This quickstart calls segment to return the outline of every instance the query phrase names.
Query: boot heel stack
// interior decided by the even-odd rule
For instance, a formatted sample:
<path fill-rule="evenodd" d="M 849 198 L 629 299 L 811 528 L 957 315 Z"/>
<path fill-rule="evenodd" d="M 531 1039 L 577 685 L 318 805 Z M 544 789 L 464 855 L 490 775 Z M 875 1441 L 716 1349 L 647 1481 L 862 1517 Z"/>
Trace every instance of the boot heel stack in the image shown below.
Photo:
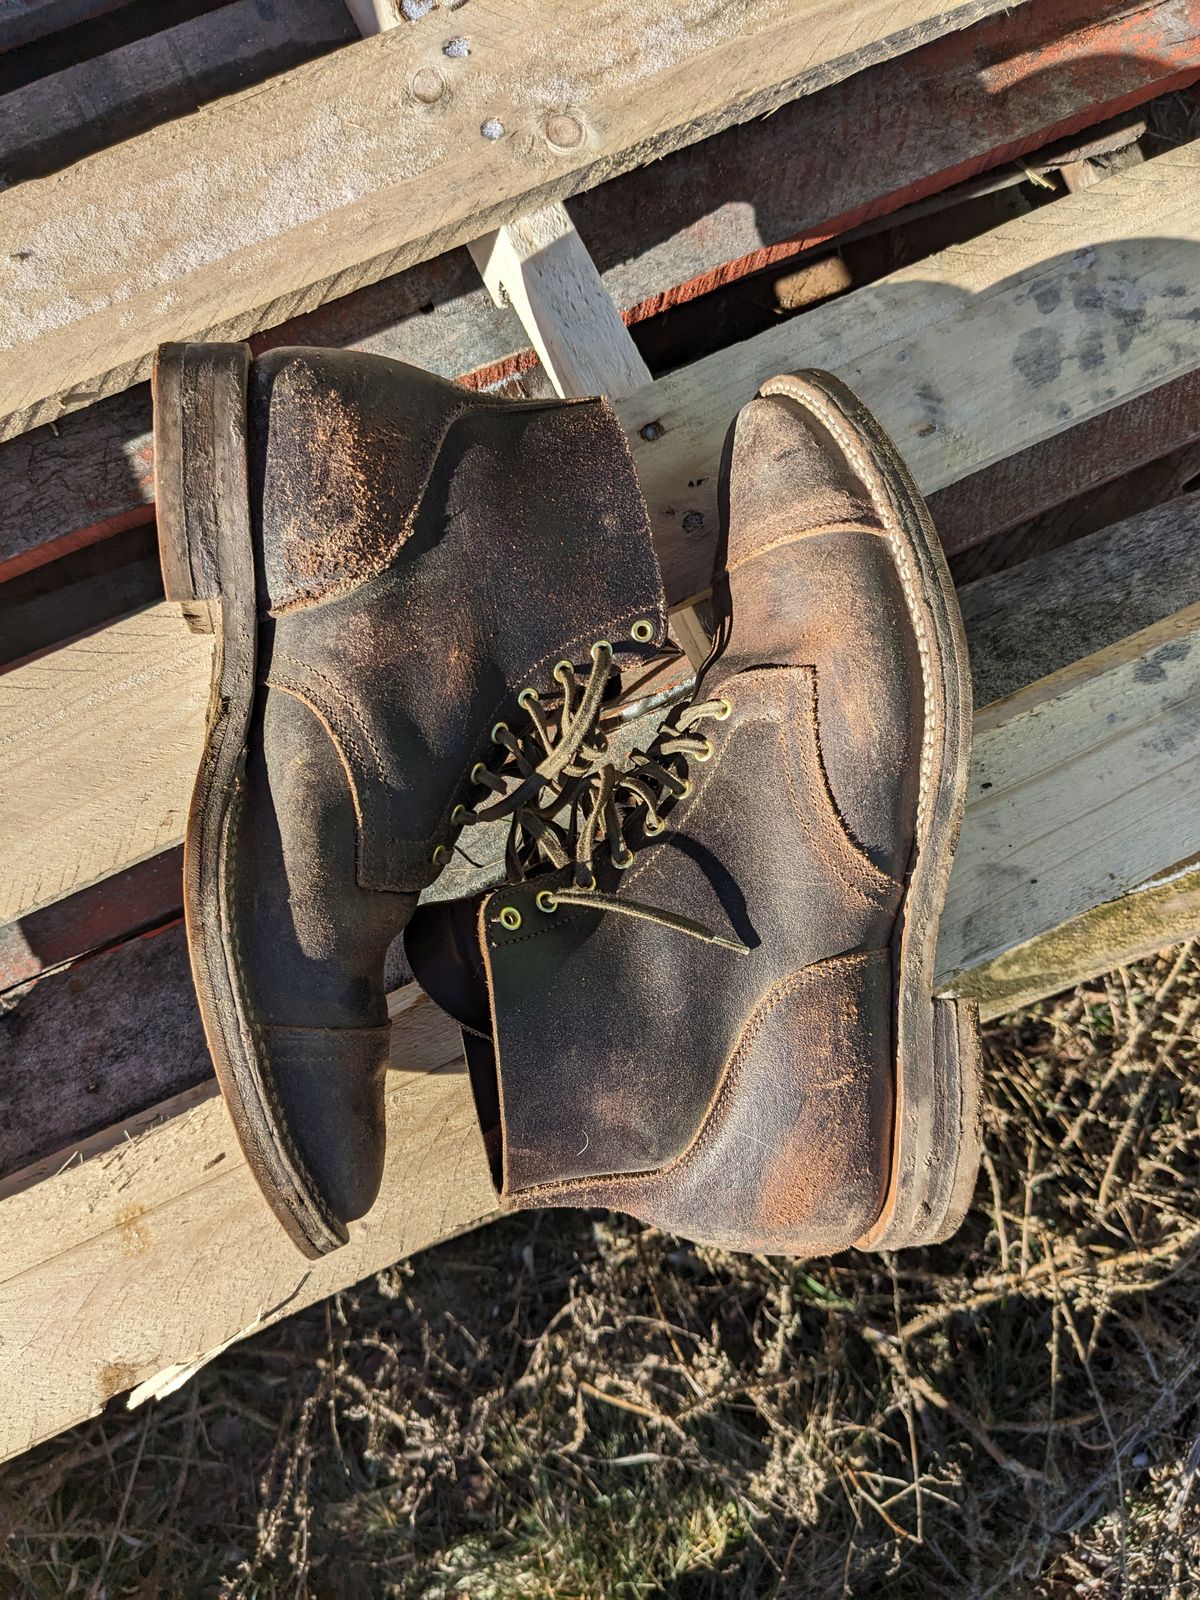
<path fill-rule="evenodd" d="M 219 523 L 222 506 L 245 478 L 245 400 L 249 361 L 249 348 L 239 344 L 176 344 L 159 347 L 152 378 L 156 436 L 155 491 L 159 548 L 166 598 L 181 605 L 186 623 L 193 632 L 213 633 L 218 625 L 220 596 Z"/>
<path fill-rule="evenodd" d="M 934 1045 L 935 1073 L 944 1086 L 942 1105 L 958 1110 L 950 1112 L 951 1125 L 946 1131 L 946 1147 L 957 1150 L 957 1160 L 945 1163 L 946 1180 L 939 1199 L 945 1198 L 942 1206 L 933 1206 L 921 1243 L 936 1243 L 950 1237 L 960 1226 L 972 1199 L 980 1162 L 982 1106 L 982 1074 L 978 1004 L 974 998 L 939 998 L 934 1001 Z"/>

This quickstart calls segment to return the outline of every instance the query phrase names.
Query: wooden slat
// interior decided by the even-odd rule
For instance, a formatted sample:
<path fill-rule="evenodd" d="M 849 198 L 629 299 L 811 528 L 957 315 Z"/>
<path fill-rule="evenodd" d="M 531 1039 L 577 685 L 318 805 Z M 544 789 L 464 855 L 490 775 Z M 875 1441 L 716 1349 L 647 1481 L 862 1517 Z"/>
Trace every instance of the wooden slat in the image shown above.
<path fill-rule="evenodd" d="M 1195 0 L 1028 0 L 1027 5 L 938 40 L 760 119 L 732 129 L 576 197 L 571 212 L 611 295 L 628 317 L 641 318 L 795 249 L 794 241 L 836 232 L 1020 154 L 1131 101 L 1138 103 L 1200 70 Z M 60 426 L 0 445 L 0 579 L 126 522 L 152 499 L 148 394 L 141 388 L 64 418 Z M 345 344 L 405 359 L 451 377 L 515 361 L 522 342 L 519 322 L 474 285 L 466 253 L 455 250 L 271 330 L 271 341 Z M 945 529 L 978 538 L 992 507 L 1008 506 L 1010 525 L 1079 491 L 1056 492 L 1056 474 L 1102 471 L 1115 457 L 1104 441 L 1099 449 L 1077 447 L 1036 463 L 1026 481 L 1043 498 L 1025 510 L 1006 479 L 994 495 L 986 473 Z M 696 215 L 696 196 L 704 196 L 705 215 Z"/>
<path fill-rule="evenodd" d="M 730 417 L 770 373 L 814 365 L 839 373 L 876 412 L 906 457 L 926 495 L 1200 367 L 1200 147 L 1191 144 L 956 247 L 660 380 L 652 390 L 617 408 L 626 426 L 675 601 L 707 588 L 717 523 L 715 466 Z"/>
<path fill-rule="evenodd" d="M 652 384 L 652 377 L 563 204 L 556 201 L 474 241 L 467 247 L 494 302 L 513 307 L 557 395 L 573 399 L 601 394 L 613 399 L 623 399 Z"/>
<path fill-rule="evenodd" d="M 1035 939 L 1014 947 L 971 973 L 971 990 L 979 999 L 981 1018 L 986 1021 L 1008 1014 L 1041 999 L 1200 934 L 1200 867 L 1187 863 L 1176 870 L 1155 877 L 1113 901 L 1106 902 Z"/>
<path fill-rule="evenodd" d="M 168 120 L 190 114 L 204 103 L 229 94 L 355 38 L 339 0 L 290 0 L 286 6 L 265 9 L 257 0 L 236 1 L 34 81 L 0 98 L 0 176 L 8 185 L 53 172 L 101 148 Z"/>
<path fill-rule="evenodd" d="M 495 1209 L 454 1031 L 429 1001 L 414 999 L 401 1034 L 403 1070 L 393 1075 L 388 1098 L 389 1152 L 381 1200 L 347 1248 L 315 1264 L 303 1260 L 267 1211 L 241 1157 L 220 1102 L 204 1087 L 172 1106 L 168 1120 L 0 1203 L 6 1239 L 0 1285 L 0 1459 L 23 1450 L 103 1406 L 110 1397 L 163 1370 L 202 1356 L 230 1338 L 294 1310 L 484 1218 Z"/>
<path fill-rule="evenodd" d="M 207 700 L 211 641 L 182 628 L 176 609 L 162 603 L 0 676 L 0 840 L 0 925 L 181 842 Z M 118 729 L 125 716 L 129 718 L 128 737 Z"/>
<path fill-rule="evenodd" d="M 939 983 L 959 988 L 961 975 L 1007 950 L 1122 894 L 1200 847 L 1200 609 L 1199 603 L 984 710 L 976 716 L 968 815 L 956 859 L 939 948 Z"/>
<path fill-rule="evenodd" d="M 1004 571 L 963 586 L 958 595 L 970 645 L 975 706 L 985 707 L 1159 623 L 1181 609 L 1200 603 L 1200 493 L 1191 493 Z"/>
<path fill-rule="evenodd" d="M 54 32 L 94 20 L 106 13 L 120 8 L 126 0 L 9 0 L 0 11 L 0 52 L 29 44 Z"/>
<path fill-rule="evenodd" d="M 973 0 L 944 11 L 944 0 L 749 0 L 733 12 L 719 0 L 688 0 L 674 10 L 671 30 L 626 0 L 566 11 L 554 1 L 473 0 L 469 25 L 471 54 L 453 59 L 442 54 L 449 27 L 440 12 L 353 45 L 187 119 L 88 158 L 65 172 L 0 194 L 0 345 L 13 352 L 0 369 L 0 438 L 19 432 L 143 378 L 156 343 L 206 333 L 240 337 L 596 183 L 993 13 L 997 0 Z"/>
<path fill-rule="evenodd" d="M 949 485 L 930 496 L 930 507 L 947 552 L 958 555 L 1070 502 L 1169 457 L 1179 458 L 1200 440 L 1200 371 L 1190 371 L 1145 393 Z M 1170 472 L 1164 466 L 1162 477 L 1169 480 Z"/>
<path fill-rule="evenodd" d="M 313 1266 L 300 1260 L 260 1199 L 212 1092 L 202 1088 L 161 1108 L 162 1122 L 147 1129 L 148 1113 L 85 1143 L 8 1179 L 0 1216 L 6 1244 L 0 1287 L 0 1457 L 17 1452 L 96 1411 L 115 1394 L 220 1348 L 227 1342 L 489 1215 L 493 1205 L 454 1031 L 427 1000 L 408 989 L 393 1030 L 394 1075 L 388 1095 L 389 1155 L 382 1196 L 347 1248 Z M 985 927 L 999 899 L 1005 926 L 1029 934 L 1046 914 L 1030 915 L 1029 864 L 1034 864 L 1053 914 L 1078 908 L 1066 882 L 1119 885 L 1164 813 L 1200 849 L 1200 819 L 1193 801 L 1200 768 L 1200 605 L 1141 637 L 1001 702 L 981 719 L 970 803 L 944 927 L 940 964 L 953 972 L 988 942 Z"/>

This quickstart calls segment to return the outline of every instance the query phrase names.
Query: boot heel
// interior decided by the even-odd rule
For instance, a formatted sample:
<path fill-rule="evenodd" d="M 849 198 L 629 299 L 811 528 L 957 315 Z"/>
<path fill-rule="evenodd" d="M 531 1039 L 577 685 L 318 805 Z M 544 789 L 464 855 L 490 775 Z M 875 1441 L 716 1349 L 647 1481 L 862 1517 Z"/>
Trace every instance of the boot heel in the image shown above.
<path fill-rule="evenodd" d="M 945 1151 L 948 1179 L 942 1191 L 944 1202 L 940 1218 L 932 1216 L 926 1241 L 933 1244 L 951 1236 L 959 1227 L 972 1200 L 980 1163 L 982 1106 L 982 1075 L 977 1000 L 969 998 L 936 998 L 933 1003 L 934 1076 L 941 1089 L 941 1148 Z"/>
<path fill-rule="evenodd" d="M 250 354 L 245 344 L 165 344 L 158 349 L 152 376 L 155 492 L 159 551 L 166 599 L 181 604 L 185 621 L 193 632 L 212 633 L 218 623 L 221 594 L 219 528 L 223 508 L 233 485 L 244 475 L 245 400 Z M 244 460 L 236 464 L 227 459 L 230 450 L 240 451 Z"/>

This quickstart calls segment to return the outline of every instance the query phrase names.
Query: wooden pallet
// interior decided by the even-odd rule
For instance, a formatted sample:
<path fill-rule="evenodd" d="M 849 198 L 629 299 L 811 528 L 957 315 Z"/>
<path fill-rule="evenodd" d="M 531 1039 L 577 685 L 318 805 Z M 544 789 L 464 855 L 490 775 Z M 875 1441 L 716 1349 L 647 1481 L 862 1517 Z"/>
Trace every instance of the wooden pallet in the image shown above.
<path fill-rule="evenodd" d="M 670 36 L 623 0 L 585 11 L 474 0 L 347 46 L 342 12 L 309 0 L 286 26 L 232 5 L 10 91 L 13 186 L 0 194 L 7 359 L 0 380 L 0 577 L 16 644 L 0 677 L 0 1018 L 5 1114 L 0 1119 L 0 1458 L 25 1449 L 132 1389 L 157 1392 L 238 1336 L 488 1216 L 493 1208 L 454 1029 L 410 986 L 394 994 L 389 1163 L 381 1201 L 341 1253 L 304 1263 L 260 1202 L 215 1095 L 188 981 L 179 917 L 178 847 L 202 731 L 210 642 L 185 632 L 156 585 L 146 362 L 157 340 L 215 333 L 383 350 L 478 384 L 613 396 L 633 447 L 682 644 L 704 648 L 698 616 L 716 529 L 713 472 L 732 413 L 775 371 L 820 364 L 841 374 L 875 408 L 911 462 L 951 554 L 992 555 L 997 570 L 960 589 L 976 675 L 976 741 L 968 810 L 939 951 L 940 981 L 996 1013 L 1194 930 L 1200 919 L 1200 494 L 1180 494 L 1200 425 L 1200 146 L 1168 148 L 1093 183 L 1140 105 L 1200 80 L 1200 5 L 1182 0 L 1025 0 L 1025 5 L 685 0 Z M 764 270 L 839 263 L 805 292 L 829 293 L 863 231 L 1009 185 L 1029 171 L 1068 194 L 655 378 L 631 331 Z M 1109 485 L 1096 531 L 1006 569 L 996 548 L 1012 528 Z M 0 27 L 0 70 L 47 30 L 84 20 L 90 0 L 33 0 Z M 173 111 L 203 107 L 152 126 L 146 85 Z M 141 132 L 87 154 L 100 129 Z M 272 75 L 231 95 L 249 61 Z M 397 22 L 355 7 L 360 27 Z"/>

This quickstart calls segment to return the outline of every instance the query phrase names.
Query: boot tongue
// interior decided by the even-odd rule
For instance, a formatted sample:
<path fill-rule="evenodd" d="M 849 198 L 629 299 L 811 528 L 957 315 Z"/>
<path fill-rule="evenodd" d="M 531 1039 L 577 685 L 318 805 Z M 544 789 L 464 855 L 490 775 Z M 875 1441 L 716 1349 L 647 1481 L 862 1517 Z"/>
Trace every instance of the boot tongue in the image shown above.
<path fill-rule="evenodd" d="M 419 906 L 404 932 L 406 956 L 416 979 L 433 1001 L 466 1031 L 491 1039 L 491 1022 L 486 973 L 478 937 L 478 913 L 483 895 L 459 900 L 433 902 Z"/>

